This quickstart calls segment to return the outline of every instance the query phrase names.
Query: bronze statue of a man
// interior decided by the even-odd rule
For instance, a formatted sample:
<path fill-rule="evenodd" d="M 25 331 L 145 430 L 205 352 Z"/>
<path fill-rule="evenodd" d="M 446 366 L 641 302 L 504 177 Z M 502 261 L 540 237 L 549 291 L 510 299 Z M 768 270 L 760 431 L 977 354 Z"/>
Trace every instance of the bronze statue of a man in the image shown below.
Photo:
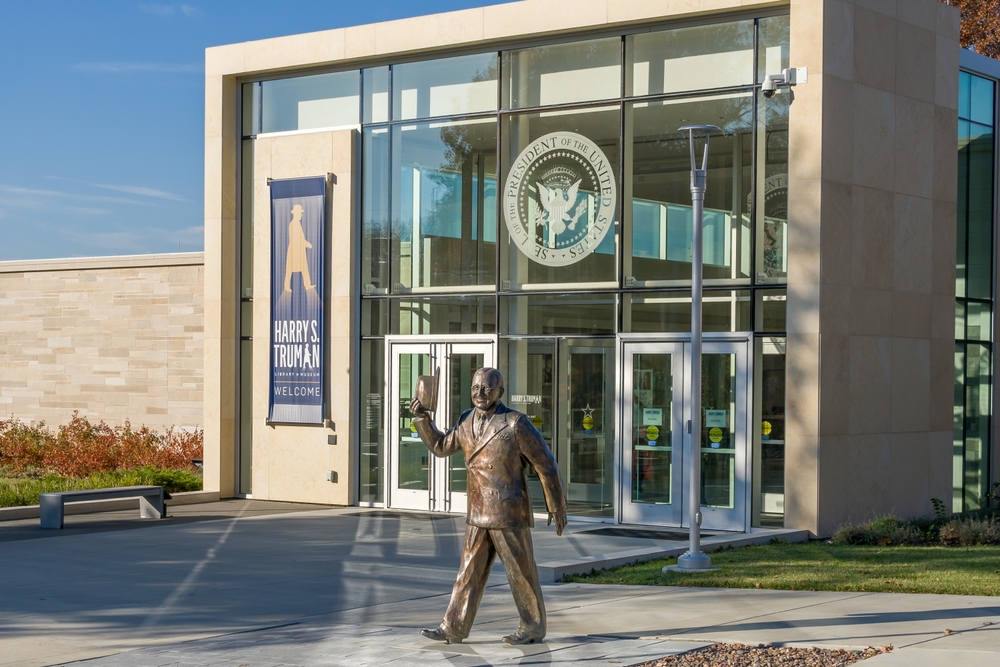
<path fill-rule="evenodd" d="M 555 519 L 557 534 L 561 535 L 567 521 L 565 494 L 556 463 L 547 444 L 525 414 L 508 408 L 499 401 L 504 391 L 502 374 L 494 368 L 481 368 L 474 373 L 472 389 L 473 408 L 463 413 L 455 426 L 445 433 L 437 429 L 418 400 L 411 401 L 410 410 L 416 417 L 415 426 L 423 442 L 434 455 L 445 458 L 461 449 L 464 453 L 468 474 L 468 503 L 466 536 L 459 573 L 443 620 L 438 628 L 422 630 L 421 634 L 434 640 L 457 644 L 468 636 L 481 600 L 493 562 L 498 555 L 503 563 L 520 618 L 519 630 L 502 638 L 507 644 L 528 644 L 542 641 L 546 633 L 546 614 L 534 558 L 530 530 L 533 525 L 533 514 L 525 477 L 527 464 L 531 464 L 540 480 L 549 514 L 549 524 Z"/>

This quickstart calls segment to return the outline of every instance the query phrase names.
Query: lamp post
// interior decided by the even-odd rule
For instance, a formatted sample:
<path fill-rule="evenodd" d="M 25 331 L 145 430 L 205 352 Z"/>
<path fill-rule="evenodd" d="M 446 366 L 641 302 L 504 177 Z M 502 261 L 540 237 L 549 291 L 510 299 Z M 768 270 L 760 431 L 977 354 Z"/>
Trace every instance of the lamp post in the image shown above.
<path fill-rule="evenodd" d="M 688 125 L 680 128 L 679 132 L 687 131 L 689 135 L 691 170 L 690 184 L 692 199 L 692 294 L 691 317 L 691 371 L 690 378 L 691 418 L 687 425 L 691 443 L 688 467 L 689 479 L 690 539 L 688 552 L 679 557 L 677 566 L 668 566 L 671 571 L 694 572 L 714 570 L 710 557 L 703 553 L 700 548 L 701 504 L 701 371 L 702 349 L 702 311 L 703 233 L 704 197 L 706 186 L 706 174 L 710 132 L 723 132 L 719 127 L 712 125 Z M 695 146 L 695 132 L 704 133 L 705 142 L 701 168 L 697 166 Z"/>

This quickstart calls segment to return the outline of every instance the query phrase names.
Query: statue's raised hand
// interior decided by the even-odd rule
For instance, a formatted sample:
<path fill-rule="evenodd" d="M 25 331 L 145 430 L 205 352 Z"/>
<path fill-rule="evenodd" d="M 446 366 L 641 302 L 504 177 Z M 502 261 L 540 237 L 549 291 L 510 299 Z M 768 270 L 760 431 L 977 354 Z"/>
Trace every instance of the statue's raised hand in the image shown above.
<path fill-rule="evenodd" d="M 428 412 L 420 402 L 417 398 L 413 398 L 410 403 L 409 408 L 410 412 L 417 418 L 424 418 L 428 416 Z"/>

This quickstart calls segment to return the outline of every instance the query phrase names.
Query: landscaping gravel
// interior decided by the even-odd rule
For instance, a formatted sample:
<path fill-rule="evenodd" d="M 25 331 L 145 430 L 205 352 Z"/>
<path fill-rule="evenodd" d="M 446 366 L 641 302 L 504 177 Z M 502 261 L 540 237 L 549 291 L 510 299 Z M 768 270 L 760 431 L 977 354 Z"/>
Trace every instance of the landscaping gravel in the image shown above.
<path fill-rule="evenodd" d="M 773 647 L 761 644 L 756 646 L 720 643 L 705 648 L 644 663 L 635 667 L 839 667 L 852 664 L 870 657 L 891 651 L 892 647 L 870 647 L 860 651 L 836 649 Z"/>

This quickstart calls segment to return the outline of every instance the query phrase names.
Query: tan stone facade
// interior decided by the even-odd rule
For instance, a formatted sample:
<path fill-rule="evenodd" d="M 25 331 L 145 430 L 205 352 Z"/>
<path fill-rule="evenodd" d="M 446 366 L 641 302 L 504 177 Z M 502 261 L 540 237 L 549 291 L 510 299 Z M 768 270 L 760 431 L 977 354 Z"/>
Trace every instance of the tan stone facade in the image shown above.
<path fill-rule="evenodd" d="M 268 394 L 266 389 L 254 392 L 253 419 L 254 434 L 252 484 L 254 498 L 347 505 L 351 503 L 352 471 L 357 467 L 345 435 L 351 420 L 350 370 L 352 333 L 351 304 L 353 267 L 352 254 L 334 250 L 328 257 L 327 319 L 326 328 L 329 380 L 329 418 L 345 436 L 343 445 L 329 446 L 326 438 L 333 430 L 308 426 L 267 426 Z M 331 235 L 327 241 L 333 249 L 353 247 L 354 185 L 352 176 L 357 138 L 357 132 L 350 130 L 261 139 L 254 146 L 254 207 L 255 297 L 253 301 L 254 331 L 267 332 L 270 326 L 271 299 L 266 286 L 270 285 L 270 253 L 271 227 L 268 179 L 297 178 L 329 173 L 334 173 Z M 253 382 L 255 387 L 268 387 L 270 340 L 267 335 L 255 335 L 253 341 Z M 326 470 L 338 471 L 338 482 L 334 485 L 325 479 Z"/>
<path fill-rule="evenodd" d="M 202 252 L 165 255 L 0 262 L 0 418 L 16 417 L 24 422 L 44 421 L 51 426 L 67 423 L 75 410 L 88 418 L 118 425 L 128 419 L 134 426 L 145 425 L 161 431 L 168 427 L 202 428 L 203 372 L 204 273 Z"/>
<path fill-rule="evenodd" d="M 790 117 L 789 252 L 786 489 L 786 524 L 827 535 L 846 519 L 863 520 L 879 512 L 911 517 L 931 512 L 931 498 L 948 499 L 951 493 L 954 329 L 957 91 L 959 17 L 957 10 L 934 0 L 895 2 L 850 2 L 843 0 L 792 0 L 790 50 L 796 63 L 809 67 L 809 85 L 797 87 Z"/>

